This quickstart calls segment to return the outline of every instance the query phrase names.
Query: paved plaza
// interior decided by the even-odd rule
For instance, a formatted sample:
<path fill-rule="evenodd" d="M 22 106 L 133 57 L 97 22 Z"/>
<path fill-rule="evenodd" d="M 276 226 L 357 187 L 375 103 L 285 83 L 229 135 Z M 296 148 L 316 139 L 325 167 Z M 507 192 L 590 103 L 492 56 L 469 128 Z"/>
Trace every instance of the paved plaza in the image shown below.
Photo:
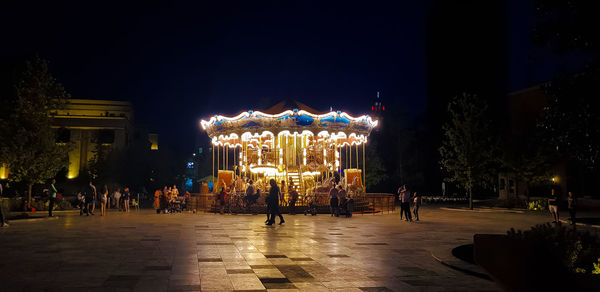
<path fill-rule="evenodd" d="M 536 224 L 549 221 L 547 216 L 499 212 L 465 212 L 426 208 L 421 211 L 422 221 L 414 223 L 400 222 L 398 213 L 379 215 L 356 215 L 351 218 L 337 218 L 321 214 L 315 216 L 285 215 L 286 223 L 280 226 L 264 226 L 265 215 L 166 214 L 158 215 L 149 210 L 129 213 L 110 212 L 106 217 L 95 216 L 83 217 L 73 213 L 61 214 L 59 219 L 36 222 L 13 222 L 9 228 L 0 229 L 0 250 L 2 254 L 0 280 L 0 291 L 248 291 L 252 290 L 285 291 L 391 291 L 499 290 L 494 282 L 469 275 L 441 264 L 432 254 L 444 261 L 482 272 L 478 267 L 461 262 L 451 256 L 451 249 L 459 245 L 471 243 L 474 233 L 504 233 L 511 227 L 524 229 Z"/>

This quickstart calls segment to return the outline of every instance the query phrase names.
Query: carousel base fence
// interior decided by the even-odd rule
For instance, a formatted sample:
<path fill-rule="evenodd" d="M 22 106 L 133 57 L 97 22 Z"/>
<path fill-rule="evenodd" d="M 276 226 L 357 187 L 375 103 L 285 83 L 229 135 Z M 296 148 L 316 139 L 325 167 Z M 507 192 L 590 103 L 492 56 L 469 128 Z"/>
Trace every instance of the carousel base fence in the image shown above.
<path fill-rule="evenodd" d="M 222 207 L 217 201 L 214 194 L 208 194 L 193 194 L 189 200 L 187 206 L 187 211 L 218 213 L 222 212 L 232 214 L 266 214 L 266 204 L 260 201 L 253 203 L 247 203 L 242 195 L 231 196 Z M 341 208 L 340 212 L 343 216 L 347 213 L 358 214 L 380 214 L 393 212 L 395 208 L 395 198 L 393 194 L 373 193 L 368 193 L 353 197 L 347 204 L 347 208 Z M 319 195 L 307 196 L 303 199 L 298 201 L 294 209 L 296 214 L 330 214 L 331 210 L 328 195 Z M 292 208 L 286 204 L 280 204 L 279 209 L 282 214 L 289 214 Z"/>

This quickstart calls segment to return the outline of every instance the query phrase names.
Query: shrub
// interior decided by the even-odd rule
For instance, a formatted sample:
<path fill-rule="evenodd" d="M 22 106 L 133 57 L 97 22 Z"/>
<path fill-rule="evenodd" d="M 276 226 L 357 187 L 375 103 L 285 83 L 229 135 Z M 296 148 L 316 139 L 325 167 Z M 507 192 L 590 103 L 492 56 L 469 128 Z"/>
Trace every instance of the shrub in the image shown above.
<path fill-rule="evenodd" d="M 562 263 L 571 271 L 575 273 L 593 273 L 597 271 L 600 273 L 600 262 L 596 263 L 600 257 L 600 240 L 597 235 L 588 231 L 580 231 L 560 225 L 555 227 L 546 222 L 546 224 L 534 226 L 531 230 L 523 232 L 512 229 L 508 231 L 507 236 L 510 238 L 530 240 L 538 242 L 543 244 L 551 254 L 559 256 Z"/>
<path fill-rule="evenodd" d="M 597 263 L 594 263 L 593 265 L 594 269 L 592 270 L 592 274 L 600 274 L 600 258 L 598 258 Z"/>
<path fill-rule="evenodd" d="M 529 202 L 527 205 L 527 209 L 531 211 L 546 211 L 548 208 L 547 200 L 546 200 L 540 199 L 542 200 L 537 200 Z"/>

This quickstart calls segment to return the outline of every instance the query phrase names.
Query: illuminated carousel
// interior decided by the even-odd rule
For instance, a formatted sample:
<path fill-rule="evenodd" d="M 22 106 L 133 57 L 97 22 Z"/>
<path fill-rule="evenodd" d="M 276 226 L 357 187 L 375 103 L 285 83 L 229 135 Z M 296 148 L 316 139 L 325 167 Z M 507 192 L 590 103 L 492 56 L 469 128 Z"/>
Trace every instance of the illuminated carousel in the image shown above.
<path fill-rule="evenodd" d="M 354 117 L 342 111 L 319 112 L 297 101 L 290 105 L 282 102 L 264 111 L 245 111 L 233 117 L 217 115 L 201 122 L 201 127 L 210 137 L 213 147 L 213 176 L 218 180 L 212 184 L 218 186 L 224 185 L 241 192 L 240 178 L 250 178 L 257 182 L 258 188 L 267 187 L 268 180 L 273 178 L 278 182 L 285 181 L 287 186 L 293 185 L 300 195 L 300 203 L 306 197 L 326 192 L 334 181 L 341 183 L 348 189 L 360 193 L 364 193 L 365 167 L 365 147 L 370 133 L 379 123 L 367 115 Z"/>

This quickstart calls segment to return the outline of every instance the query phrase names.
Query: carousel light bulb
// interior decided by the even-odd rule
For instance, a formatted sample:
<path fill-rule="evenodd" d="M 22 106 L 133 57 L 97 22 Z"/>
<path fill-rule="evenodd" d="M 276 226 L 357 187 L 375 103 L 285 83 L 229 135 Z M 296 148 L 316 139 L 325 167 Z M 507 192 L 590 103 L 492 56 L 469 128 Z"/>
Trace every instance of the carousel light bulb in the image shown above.
<path fill-rule="evenodd" d="M 327 153 L 325 149 L 323 151 L 323 156 L 326 157 L 327 157 Z"/>
<path fill-rule="evenodd" d="M 305 156 L 303 159 L 303 164 L 306 165 L 307 160 Z"/>
<path fill-rule="evenodd" d="M 335 157 L 338 158 L 339 158 L 339 152 L 337 151 L 335 151 Z"/>

